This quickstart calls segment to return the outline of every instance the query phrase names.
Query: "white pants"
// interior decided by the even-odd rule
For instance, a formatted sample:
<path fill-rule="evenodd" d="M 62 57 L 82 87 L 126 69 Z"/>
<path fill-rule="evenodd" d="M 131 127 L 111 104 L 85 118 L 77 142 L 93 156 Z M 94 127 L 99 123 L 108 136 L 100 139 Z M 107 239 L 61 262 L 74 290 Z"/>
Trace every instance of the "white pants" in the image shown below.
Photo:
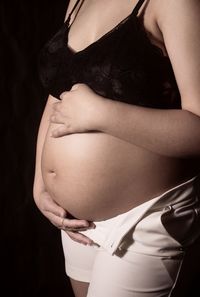
<path fill-rule="evenodd" d="M 195 178 L 190 180 L 164 193 L 158 197 L 154 198 L 155 202 L 150 208 L 148 203 L 148 212 L 143 212 L 144 208 L 138 208 L 139 212 L 142 209 L 143 216 L 123 235 L 117 249 L 112 253 L 103 246 L 99 244 L 92 246 L 86 246 L 72 241 L 64 231 L 62 231 L 62 241 L 65 258 L 66 270 L 67 275 L 71 278 L 77 280 L 90 283 L 87 297 L 166 297 L 170 295 L 176 283 L 187 248 L 200 236 L 200 214 L 200 205 L 195 186 Z M 105 220 L 106 232 L 109 227 L 109 220 Z M 122 215 L 127 216 L 128 212 Z M 98 233 L 98 224 L 97 226 L 97 235 Z"/>

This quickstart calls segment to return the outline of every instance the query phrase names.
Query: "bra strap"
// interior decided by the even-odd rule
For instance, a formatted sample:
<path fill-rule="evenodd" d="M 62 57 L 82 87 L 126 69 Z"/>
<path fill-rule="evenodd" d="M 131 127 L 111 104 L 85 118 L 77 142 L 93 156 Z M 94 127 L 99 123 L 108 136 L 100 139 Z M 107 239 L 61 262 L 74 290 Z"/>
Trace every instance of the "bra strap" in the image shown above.
<path fill-rule="evenodd" d="M 146 0 L 139 0 L 134 8 L 132 12 L 132 14 L 137 15 L 139 11 L 139 10 L 145 1 Z"/>
<path fill-rule="evenodd" d="M 81 1 L 83 2 L 83 0 L 77 0 L 75 4 L 70 12 L 66 21 L 67 24 L 69 24 L 71 19 L 71 17 L 76 8 Z"/>

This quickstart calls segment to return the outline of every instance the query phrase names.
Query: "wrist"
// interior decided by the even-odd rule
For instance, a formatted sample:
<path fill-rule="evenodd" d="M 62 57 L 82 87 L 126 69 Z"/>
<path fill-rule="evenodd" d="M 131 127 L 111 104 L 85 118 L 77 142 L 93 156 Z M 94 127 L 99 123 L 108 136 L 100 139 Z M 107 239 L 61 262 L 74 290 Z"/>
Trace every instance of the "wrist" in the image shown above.
<path fill-rule="evenodd" d="M 95 123 L 94 124 L 95 130 L 103 132 L 106 132 L 109 124 L 110 118 L 111 120 L 112 115 L 111 113 L 113 109 L 112 107 L 114 102 L 110 99 L 97 95 L 97 103 L 95 106 L 94 119 Z"/>

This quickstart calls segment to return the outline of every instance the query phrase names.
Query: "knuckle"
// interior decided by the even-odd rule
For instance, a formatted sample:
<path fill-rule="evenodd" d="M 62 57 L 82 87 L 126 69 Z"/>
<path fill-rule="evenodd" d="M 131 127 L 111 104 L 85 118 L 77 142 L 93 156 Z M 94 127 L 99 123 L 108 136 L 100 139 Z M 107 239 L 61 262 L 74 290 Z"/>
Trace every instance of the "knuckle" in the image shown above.
<path fill-rule="evenodd" d="M 66 221 L 65 215 L 66 217 L 66 213 L 65 210 L 61 209 L 59 215 L 60 213 L 60 217 L 63 219 L 63 217 Z"/>
<path fill-rule="evenodd" d="M 66 92 L 61 93 L 60 98 L 63 99 L 65 98 L 68 92 L 64 91 Z"/>

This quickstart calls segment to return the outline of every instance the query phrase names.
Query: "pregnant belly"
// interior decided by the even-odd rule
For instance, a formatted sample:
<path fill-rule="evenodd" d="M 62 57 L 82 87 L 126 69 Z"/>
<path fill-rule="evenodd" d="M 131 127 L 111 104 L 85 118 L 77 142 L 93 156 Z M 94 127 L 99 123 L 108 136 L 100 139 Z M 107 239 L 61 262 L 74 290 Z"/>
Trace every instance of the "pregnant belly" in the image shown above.
<path fill-rule="evenodd" d="M 43 149 L 42 160 L 42 172 L 44 181 L 47 189 L 57 203 L 68 211 L 73 216 L 77 218 L 91 220 L 101 220 L 106 219 L 126 211 L 140 203 L 136 200 L 140 199 L 141 203 L 147 200 L 158 188 L 158 182 L 159 178 L 165 180 L 160 173 L 156 174 L 155 169 L 158 163 L 160 163 L 160 157 L 154 155 L 116 138 L 103 133 L 91 133 L 73 134 L 58 138 L 53 138 L 50 136 L 51 130 L 56 127 L 51 125 L 47 134 Z M 151 179 L 151 172 L 153 169 L 155 178 Z M 165 174 L 167 174 L 167 166 L 165 166 Z M 148 188 L 148 196 L 145 188 Z M 144 188 L 144 184 L 149 185 Z"/>

